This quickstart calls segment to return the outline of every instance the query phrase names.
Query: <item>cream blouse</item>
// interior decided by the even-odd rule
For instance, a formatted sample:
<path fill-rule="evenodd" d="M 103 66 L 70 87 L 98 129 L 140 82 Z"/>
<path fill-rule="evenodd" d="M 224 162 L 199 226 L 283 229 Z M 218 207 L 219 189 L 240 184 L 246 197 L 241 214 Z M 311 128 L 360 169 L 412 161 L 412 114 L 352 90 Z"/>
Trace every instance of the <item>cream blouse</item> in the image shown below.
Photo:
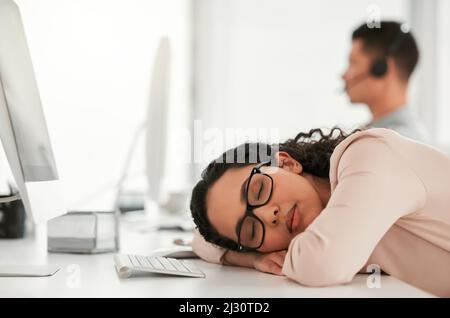
<path fill-rule="evenodd" d="M 391 130 L 378 128 L 355 133 L 348 137 L 336 147 L 331 157 L 329 178 L 331 186 L 331 197 L 326 207 L 314 221 L 291 241 L 282 270 L 287 277 L 307 286 L 327 286 L 350 282 L 358 272 L 365 272 L 368 265 L 375 264 L 384 272 L 436 295 L 450 297 L 450 157 L 431 147 L 406 138 Z M 220 264 L 226 250 L 206 242 L 197 231 L 192 242 L 194 250 L 203 260 Z"/>

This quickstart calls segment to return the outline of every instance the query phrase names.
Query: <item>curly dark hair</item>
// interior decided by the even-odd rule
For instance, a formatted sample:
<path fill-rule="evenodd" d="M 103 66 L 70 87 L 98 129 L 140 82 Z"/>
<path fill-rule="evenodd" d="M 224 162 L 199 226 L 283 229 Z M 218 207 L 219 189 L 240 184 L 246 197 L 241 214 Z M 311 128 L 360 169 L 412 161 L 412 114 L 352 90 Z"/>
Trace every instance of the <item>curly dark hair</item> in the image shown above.
<path fill-rule="evenodd" d="M 230 149 L 214 160 L 205 168 L 201 175 L 201 178 L 193 189 L 190 204 L 190 208 L 193 219 L 200 233 L 207 241 L 230 250 L 239 251 L 238 243 L 221 235 L 212 225 L 207 217 L 206 204 L 206 199 L 209 188 L 229 169 L 243 167 L 265 161 L 269 158 L 273 162 L 277 151 L 285 151 L 293 158 L 302 164 L 303 168 L 303 172 L 322 178 L 329 178 L 330 162 L 330 158 L 336 146 L 350 135 L 360 130 L 357 129 L 347 134 L 340 128 L 335 127 L 327 134 L 320 129 L 312 129 L 308 133 L 300 132 L 297 136 L 282 143 L 269 145 L 264 143 L 244 143 L 235 148 Z M 241 160 L 229 160 L 229 158 L 239 158 L 239 155 Z"/>

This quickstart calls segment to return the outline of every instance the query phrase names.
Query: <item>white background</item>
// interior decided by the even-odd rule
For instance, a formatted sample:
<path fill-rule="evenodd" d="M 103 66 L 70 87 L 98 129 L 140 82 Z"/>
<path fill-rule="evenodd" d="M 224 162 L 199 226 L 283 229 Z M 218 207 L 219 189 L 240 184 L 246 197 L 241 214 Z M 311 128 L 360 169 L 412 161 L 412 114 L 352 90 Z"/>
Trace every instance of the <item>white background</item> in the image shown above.
<path fill-rule="evenodd" d="M 395 19 L 408 23 L 409 1 L 366 1 L 356 0 L 334 1 L 323 0 L 313 1 L 283 0 L 279 1 L 265 0 L 234 0 L 228 1 L 212 0 L 199 0 L 198 5 L 198 17 L 195 29 L 197 38 L 196 55 L 196 93 L 195 114 L 204 121 L 204 126 L 226 128 L 233 127 L 278 128 L 280 140 L 295 136 L 299 132 L 319 127 L 328 128 L 337 125 L 348 129 L 369 120 L 369 112 L 361 105 L 350 105 L 346 96 L 342 92 L 343 84 L 341 77 L 346 68 L 351 42 L 351 31 L 367 20 L 369 5 L 378 7 L 381 19 Z M 221 142 L 217 140 L 218 146 L 215 155 L 220 154 Z M 196 166 L 198 174 L 204 164 Z M 242 142 L 236 139 L 235 145 Z M 213 159 L 212 155 L 204 161 Z"/>
<path fill-rule="evenodd" d="M 119 176 L 136 127 L 142 122 L 148 102 L 151 70 L 155 51 L 160 36 L 168 34 L 173 50 L 168 156 L 166 188 L 172 189 L 183 188 L 195 179 L 208 160 L 225 150 L 224 134 L 226 128 L 276 129 L 281 140 L 313 127 L 330 127 L 336 125 L 350 128 L 369 120 L 369 114 L 363 105 L 350 105 L 345 95 L 339 92 L 343 84 L 340 78 L 346 67 L 353 28 L 366 21 L 370 5 L 378 6 L 382 19 L 396 19 L 411 24 L 413 33 L 417 36 L 422 56 L 411 87 L 411 103 L 432 131 L 435 141 L 444 145 L 450 143 L 448 123 L 450 119 L 448 83 L 450 72 L 448 58 L 450 50 L 449 3 L 444 0 L 421 1 L 417 0 L 374 1 L 358 0 L 160 0 L 17 0 L 22 14 L 44 108 L 67 201 L 75 208 L 82 203 L 89 207 L 101 196 L 102 191 L 113 188 Z M 185 163 L 193 160 L 193 154 L 181 149 L 195 139 L 207 144 L 216 141 L 216 146 L 200 150 L 200 164 L 193 166 Z M 143 175 L 144 151 L 141 143 L 131 167 L 133 179 Z M 193 119 L 200 120 L 200 136 L 179 134 L 193 127 Z M 2 159 L 0 173 L 8 172 Z M 235 139 L 231 142 L 235 144 L 243 140 Z"/>
<path fill-rule="evenodd" d="M 143 122 L 148 103 L 151 73 L 156 49 L 161 36 L 168 36 L 172 50 L 172 77 L 169 115 L 171 119 L 169 129 L 174 132 L 174 127 L 188 127 L 188 114 L 190 106 L 190 61 L 191 57 L 190 20 L 190 2 L 181 0 L 150 1 L 139 0 L 18 0 L 27 37 L 60 177 L 63 182 L 65 199 L 69 209 L 82 208 L 102 208 L 112 202 L 110 196 L 122 171 L 126 155 L 137 127 Z M 173 188 L 184 183 L 188 174 L 182 165 L 172 164 L 173 168 L 167 170 Z M 144 149 L 141 141 L 131 168 L 131 179 L 144 173 Z M 174 160 L 176 145 L 167 149 L 169 159 Z"/>

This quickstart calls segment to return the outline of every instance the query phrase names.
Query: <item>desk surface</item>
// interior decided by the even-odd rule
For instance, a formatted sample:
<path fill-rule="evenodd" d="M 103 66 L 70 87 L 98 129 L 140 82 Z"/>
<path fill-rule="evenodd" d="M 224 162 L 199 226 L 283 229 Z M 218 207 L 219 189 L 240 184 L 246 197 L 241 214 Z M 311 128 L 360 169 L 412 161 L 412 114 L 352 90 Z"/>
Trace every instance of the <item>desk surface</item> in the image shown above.
<path fill-rule="evenodd" d="M 0 297 L 264 297 L 422 297 L 432 297 L 429 294 L 389 276 L 382 275 L 380 288 L 367 288 L 367 275 L 357 275 L 350 284 L 323 288 L 312 288 L 304 287 L 286 278 L 262 273 L 249 269 L 211 264 L 198 260 L 193 260 L 206 274 L 206 278 L 192 278 L 165 276 L 151 276 L 120 279 L 116 273 L 112 253 L 93 255 L 63 254 L 46 253 L 46 238 L 28 238 L 16 240 L 0 240 L 0 264 L 54 264 L 62 268 L 52 277 L 32 277 L 28 278 L 0 277 Z M 148 254 L 152 249 L 170 246 L 174 238 L 190 239 L 191 234 L 167 231 L 137 231 L 130 222 L 122 222 L 121 229 L 121 253 Z"/>

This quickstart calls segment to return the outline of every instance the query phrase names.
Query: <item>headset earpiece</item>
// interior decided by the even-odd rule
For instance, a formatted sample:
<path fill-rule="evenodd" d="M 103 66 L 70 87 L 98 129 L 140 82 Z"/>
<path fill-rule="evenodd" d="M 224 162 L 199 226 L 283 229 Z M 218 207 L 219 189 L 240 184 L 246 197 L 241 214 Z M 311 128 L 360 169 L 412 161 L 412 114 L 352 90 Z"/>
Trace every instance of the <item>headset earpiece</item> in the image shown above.
<path fill-rule="evenodd" d="M 378 58 L 380 59 L 376 59 L 372 64 L 370 71 L 371 75 L 375 77 L 380 78 L 384 76 L 387 72 L 388 68 L 388 64 L 387 63 L 386 58 Z"/>
<path fill-rule="evenodd" d="M 406 36 L 404 35 L 409 33 L 409 31 L 405 32 L 401 29 L 394 38 L 390 45 L 388 47 L 385 53 L 384 57 L 379 58 L 374 61 L 373 62 L 371 66 L 370 73 L 373 76 L 377 78 L 381 78 L 382 77 L 387 73 L 388 69 L 387 58 L 393 54 L 400 46 L 405 37 Z"/>

